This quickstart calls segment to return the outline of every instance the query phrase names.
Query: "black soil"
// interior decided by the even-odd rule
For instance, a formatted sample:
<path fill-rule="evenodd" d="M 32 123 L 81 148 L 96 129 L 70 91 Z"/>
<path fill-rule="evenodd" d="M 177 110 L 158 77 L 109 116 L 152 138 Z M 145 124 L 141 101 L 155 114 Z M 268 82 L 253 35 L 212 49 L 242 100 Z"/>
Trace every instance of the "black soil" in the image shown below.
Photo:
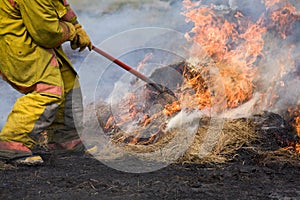
<path fill-rule="evenodd" d="M 300 162 L 298 157 L 286 151 L 280 151 L 282 155 L 280 156 L 270 153 L 258 154 L 251 150 L 243 149 L 237 153 L 236 159 L 224 164 L 172 164 L 160 170 L 149 173 L 141 174 L 132 174 L 114 170 L 108 167 L 90 156 L 72 155 L 56 157 L 49 160 L 42 166 L 28 167 L 21 166 L 4 165 L 0 163 L 1 168 L 0 173 L 0 199 L 99 199 L 299 199 L 300 195 Z"/>

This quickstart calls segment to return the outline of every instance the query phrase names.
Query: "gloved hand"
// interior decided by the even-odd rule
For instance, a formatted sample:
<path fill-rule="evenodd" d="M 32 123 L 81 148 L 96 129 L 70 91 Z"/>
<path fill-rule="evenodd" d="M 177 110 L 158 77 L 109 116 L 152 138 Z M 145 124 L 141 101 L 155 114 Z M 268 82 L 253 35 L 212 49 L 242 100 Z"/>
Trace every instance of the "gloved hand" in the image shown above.
<path fill-rule="evenodd" d="M 75 24 L 76 35 L 73 41 L 71 41 L 71 48 L 74 50 L 80 47 L 79 52 L 83 51 L 87 46 L 90 51 L 92 50 L 92 44 L 90 39 L 86 32 L 82 27 L 83 26 L 79 24 Z"/>

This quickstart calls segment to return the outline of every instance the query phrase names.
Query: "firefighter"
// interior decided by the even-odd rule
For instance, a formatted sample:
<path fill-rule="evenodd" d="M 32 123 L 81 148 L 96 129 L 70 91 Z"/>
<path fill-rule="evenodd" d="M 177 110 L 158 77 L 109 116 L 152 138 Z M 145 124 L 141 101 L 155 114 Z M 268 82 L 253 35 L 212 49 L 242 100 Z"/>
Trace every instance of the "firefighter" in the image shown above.
<path fill-rule="evenodd" d="M 76 129 L 76 125 L 80 124 L 80 119 L 82 112 L 82 103 L 80 86 L 77 78 L 77 74 L 62 48 L 63 43 L 69 41 L 73 50 L 78 49 L 82 51 L 87 47 L 90 51 L 92 48 L 91 40 L 83 28 L 78 22 L 77 17 L 66 0 L 0 0 L 0 74 L 5 81 L 18 91 L 24 95 L 17 99 L 0 133 L 0 158 L 12 161 L 18 164 L 23 164 L 27 165 L 44 163 L 41 155 L 35 154 L 35 150 L 40 149 L 45 147 L 49 150 L 65 152 L 81 152 L 85 149 Z"/>

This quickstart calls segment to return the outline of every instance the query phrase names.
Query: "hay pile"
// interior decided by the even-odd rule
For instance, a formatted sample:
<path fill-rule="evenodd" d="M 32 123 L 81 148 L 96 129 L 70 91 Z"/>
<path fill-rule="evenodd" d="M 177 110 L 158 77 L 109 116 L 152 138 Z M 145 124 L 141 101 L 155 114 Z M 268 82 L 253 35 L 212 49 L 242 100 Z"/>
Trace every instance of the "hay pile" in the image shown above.
<path fill-rule="evenodd" d="M 234 157 L 236 151 L 243 147 L 251 145 L 252 142 L 258 139 L 255 130 L 255 123 L 253 120 L 244 118 L 238 119 L 213 119 L 208 117 L 198 118 L 193 118 L 192 120 L 184 122 L 180 122 L 181 124 L 171 128 L 167 128 L 161 131 L 157 140 L 153 143 L 147 145 L 122 143 L 120 138 L 126 134 L 120 129 L 115 129 L 109 133 L 104 133 L 103 130 L 106 123 L 111 113 L 109 105 L 103 101 L 98 101 L 97 105 L 89 106 L 89 109 L 96 109 L 96 115 L 100 127 L 98 135 L 88 138 L 94 142 L 100 139 L 99 134 L 109 135 L 110 141 L 106 143 L 101 153 L 101 159 L 107 160 L 114 159 L 121 159 L 128 156 L 133 156 L 143 160 L 162 162 L 190 162 L 195 163 L 214 162 L 221 163 L 231 159 Z M 141 131 L 146 131 L 144 130 L 136 130 L 136 135 Z M 134 135 L 135 133 L 131 131 L 130 135 Z M 92 127 L 89 123 L 86 127 Z M 90 123 L 92 120 L 85 120 Z"/>
<path fill-rule="evenodd" d="M 195 136 L 193 143 L 183 156 L 178 160 L 181 162 L 189 162 L 198 163 L 213 162 L 222 163 L 226 161 L 230 160 L 234 157 L 236 152 L 243 147 L 250 146 L 252 142 L 258 139 L 257 135 L 255 133 L 255 123 L 251 119 L 242 118 L 238 119 L 221 119 L 213 120 L 209 123 L 208 119 L 202 119 L 201 124 Z M 214 134 L 219 137 L 211 144 L 205 144 L 205 138 L 208 134 L 212 135 Z M 202 149 L 209 147 L 210 151 L 206 152 Z M 200 155 L 204 151 L 206 155 Z M 212 144 L 214 146 L 207 147 Z M 209 128 L 212 131 L 208 131 Z"/>
<path fill-rule="evenodd" d="M 117 110 L 122 110 L 122 108 L 111 108 L 109 104 L 102 100 L 87 106 L 86 127 L 95 127 L 94 135 L 87 137 L 93 141 L 99 141 L 100 135 L 105 135 L 106 139 L 101 139 L 101 151 L 99 156 L 103 160 L 124 159 L 124 157 L 133 157 L 142 160 L 172 163 L 174 162 L 187 163 L 223 163 L 237 157 L 241 150 L 248 149 L 252 150 L 255 155 L 263 155 L 268 151 L 272 152 L 288 145 L 289 141 L 294 141 L 295 132 L 285 124 L 283 124 L 284 119 L 280 116 L 271 113 L 267 113 L 246 118 L 227 118 L 223 116 L 217 116 L 213 118 L 208 114 L 194 113 L 190 110 L 185 112 L 182 110 L 174 116 L 168 117 L 161 114 L 156 118 L 152 119 L 149 125 L 128 130 L 117 127 L 107 131 L 105 127 L 110 116 L 114 116 L 112 109 Z M 189 73 L 183 74 L 192 70 L 185 70 L 186 63 L 182 62 L 175 65 L 169 66 L 181 74 L 190 75 Z M 157 70 L 151 75 L 153 79 L 169 68 L 165 67 Z M 174 87 L 172 82 L 163 84 L 170 88 Z M 218 90 L 218 85 L 205 92 L 209 93 L 215 89 Z M 146 140 L 150 139 L 154 132 L 157 134 L 152 138 L 150 143 Z M 182 82 L 176 82 L 175 86 L 180 85 Z M 283 136 L 284 141 L 277 141 Z M 139 140 L 147 142 L 134 142 Z M 159 102 L 162 106 L 166 103 Z M 283 142 L 282 146 L 277 144 Z M 175 77 L 170 80 L 177 80 Z M 206 87 L 199 87 L 205 90 Z M 197 83 L 202 82 L 197 79 Z M 191 104 L 191 100 L 186 103 Z M 220 108 L 225 105 L 220 104 Z M 287 133 L 292 133 L 289 137 Z M 88 115 L 94 112 L 94 115 Z M 128 112 L 125 108 L 123 111 Z M 206 108 L 199 108 L 204 110 Z M 89 123 L 94 122 L 94 124 Z"/>

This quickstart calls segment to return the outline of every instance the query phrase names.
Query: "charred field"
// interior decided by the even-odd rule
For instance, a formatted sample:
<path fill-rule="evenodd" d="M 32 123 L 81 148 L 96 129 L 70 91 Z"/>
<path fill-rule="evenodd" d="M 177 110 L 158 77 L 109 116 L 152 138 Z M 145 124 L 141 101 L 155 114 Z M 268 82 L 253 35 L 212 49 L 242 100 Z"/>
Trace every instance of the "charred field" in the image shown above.
<path fill-rule="evenodd" d="M 223 164 L 173 164 L 163 169 L 154 172 L 142 174 L 133 174 L 117 171 L 106 166 L 91 157 L 73 156 L 58 157 L 40 167 L 21 167 L 5 166 L 5 170 L 1 166 L 0 177 L 1 181 L 0 190 L 0 195 L 1 199 L 299 199 L 300 188 L 299 184 L 300 172 L 299 160 L 292 158 L 283 160 L 275 157 L 264 155 L 258 155 L 251 151 L 243 150 L 233 161 Z"/>

